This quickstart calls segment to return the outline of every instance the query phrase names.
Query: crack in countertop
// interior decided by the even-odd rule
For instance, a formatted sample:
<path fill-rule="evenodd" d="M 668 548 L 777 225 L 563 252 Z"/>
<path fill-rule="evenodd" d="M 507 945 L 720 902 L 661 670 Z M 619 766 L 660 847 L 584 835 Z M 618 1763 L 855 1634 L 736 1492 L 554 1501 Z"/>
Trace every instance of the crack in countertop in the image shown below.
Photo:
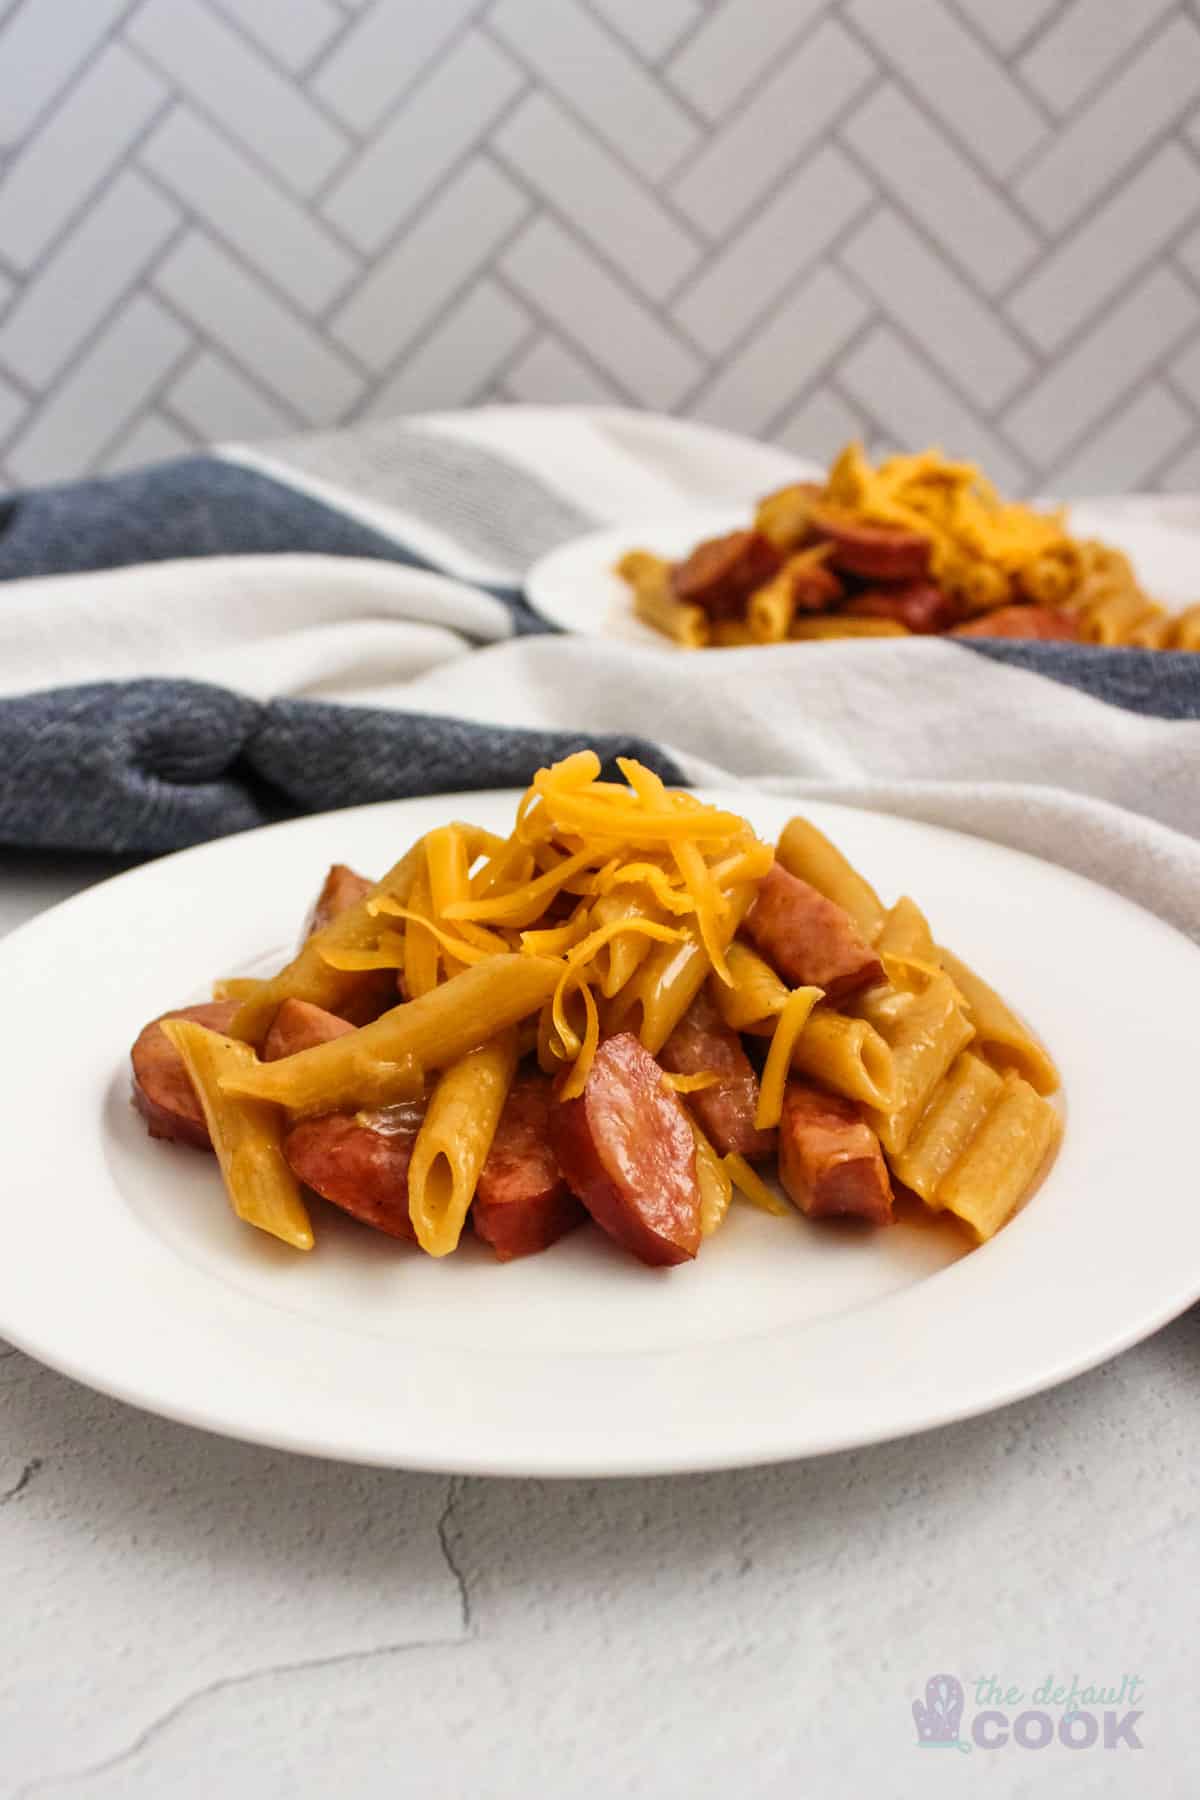
<path fill-rule="evenodd" d="M 32 1778 L 13 1791 L 12 1800 L 30 1800 L 71 1784 L 108 1774 L 134 1758 L 194 1705 L 209 1697 L 262 1680 L 403 1655 L 411 1652 L 463 1648 L 470 1640 L 467 1635 L 445 1638 L 416 1639 L 331 1654 L 326 1656 L 267 1665 L 232 1676 L 216 1678 L 181 1697 L 143 1727 L 126 1746 L 95 1762 L 51 1776 Z"/>
<path fill-rule="evenodd" d="M 43 1459 L 35 1456 L 26 1463 L 14 1485 L 0 1494 L 0 1507 L 14 1500 L 27 1488 L 30 1482 L 43 1465 Z"/>
<path fill-rule="evenodd" d="M 458 1562 L 450 1538 L 451 1524 L 465 1486 L 465 1477 L 450 1476 L 446 1500 L 437 1525 L 437 1534 L 443 1558 L 458 1590 L 463 1631 L 472 1636 L 474 1631 L 472 1603 L 464 1571 Z"/>
<path fill-rule="evenodd" d="M 271 1664 L 232 1676 L 218 1677 L 178 1699 L 143 1727 L 129 1744 L 97 1762 L 53 1776 L 33 1778 L 14 1791 L 13 1800 L 30 1800 L 66 1785 L 105 1775 L 129 1762 L 194 1705 L 211 1696 L 261 1680 L 416 1652 L 463 1647 L 476 1635 L 471 1597 L 465 1575 L 459 1564 L 451 1540 L 452 1523 L 465 1485 L 465 1477 L 451 1476 L 445 1501 L 435 1528 L 444 1564 L 457 1589 L 463 1633 L 453 1637 L 409 1640 L 296 1661 Z M 41 1466 L 41 1459 L 34 1459 L 26 1466 L 14 1487 L 0 1497 L 0 1506 L 20 1493 Z"/>

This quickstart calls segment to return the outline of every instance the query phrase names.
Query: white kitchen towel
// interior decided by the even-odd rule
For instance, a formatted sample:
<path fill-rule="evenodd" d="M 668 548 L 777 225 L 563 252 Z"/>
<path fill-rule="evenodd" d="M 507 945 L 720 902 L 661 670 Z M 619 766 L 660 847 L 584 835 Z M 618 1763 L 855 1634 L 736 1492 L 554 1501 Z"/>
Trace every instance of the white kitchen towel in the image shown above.
<path fill-rule="evenodd" d="M 808 467 L 769 448 L 681 422 L 605 409 L 499 409 L 367 426 L 256 449 L 236 447 L 130 475 L 17 497 L 0 529 L 0 729 L 0 842 L 155 850 L 302 809 L 379 797 L 379 732 L 390 734 L 384 793 L 491 784 L 521 766 L 522 731 L 536 732 L 539 755 L 562 734 L 652 740 L 693 779 L 735 778 L 907 812 L 1027 848 L 1105 881 L 1200 936 L 1200 658 L 1041 644 L 914 640 L 802 644 L 692 656 L 653 647 L 540 634 L 520 598 L 521 575 L 541 553 L 596 525 L 749 500 Z M 1087 527 L 1131 544 L 1173 601 L 1200 593 L 1200 534 L 1193 502 L 1127 501 L 1089 506 Z M 87 830 L 64 780 L 89 757 L 101 787 Z M 340 751 L 333 774 L 304 766 L 334 731 Z M 236 703 L 210 706 L 200 682 Z M 133 710 L 136 731 L 107 727 Z M 485 732 L 454 732 L 453 721 L 476 722 Z"/>

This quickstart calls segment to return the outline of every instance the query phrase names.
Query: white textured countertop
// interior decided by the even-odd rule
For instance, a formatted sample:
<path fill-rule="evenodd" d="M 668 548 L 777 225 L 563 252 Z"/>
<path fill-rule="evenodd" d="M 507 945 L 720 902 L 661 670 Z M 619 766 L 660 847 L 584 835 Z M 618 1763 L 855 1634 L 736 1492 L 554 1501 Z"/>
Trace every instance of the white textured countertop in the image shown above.
<path fill-rule="evenodd" d="M 1192 1796 L 1196 1759 L 1191 1661 L 1200 1559 L 1200 1310 L 1115 1362 L 1049 1394 L 982 1419 L 887 1447 L 770 1469 L 657 1481 L 524 1483 L 409 1475 L 309 1461 L 224 1441 L 124 1408 L 0 1346 L 0 1591 L 4 1628 L 0 1693 L 0 1798 L 61 1793 L 98 1800 L 126 1797 L 397 1800 L 398 1795 L 615 1800 L 615 1796 L 877 1800 L 937 1793 Z M 911 1705 L 936 1673 L 955 1673 L 965 1689 L 964 1742 L 983 1705 L 980 1677 L 1020 1696 L 996 1699 L 1002 1747 L 932 1755 L 918 1747 Z M 1097 1700 L 1095 1744 L 1038 1748 L 1014 1742 L 1020 1714 L 1042 1710 L 1058 1726 L 1064 1702 L 1036 1704 L 1048 1676 L 1054 1685 L 1139 1686 L 1112 1708 Z M 100 867 L 6 857 L 0 865 L 0 932 L 84 884 Z M 1106 1710 L 1144 1745 L 1103 1745 Z M 797 1382 L 821 1380 L 820 1368 L 797 1368 Z"/>

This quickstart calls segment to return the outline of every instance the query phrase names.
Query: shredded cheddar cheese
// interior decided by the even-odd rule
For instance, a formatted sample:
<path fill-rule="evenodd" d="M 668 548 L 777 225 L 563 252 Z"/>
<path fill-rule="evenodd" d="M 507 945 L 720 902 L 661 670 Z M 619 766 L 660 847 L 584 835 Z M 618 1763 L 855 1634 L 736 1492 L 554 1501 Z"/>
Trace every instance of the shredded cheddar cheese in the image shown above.
<path fill-rule="evenodd" d="M 537 1041 L 540 1066 L 561 1078 L 560 1093 L 568 1099 L 582 1092 L 601 1034 L 598 997 L 610 1003 L 634 980 L 651 947 L 699 942 L 716 983 L 729 992 L 732 934 L 775 854 L 739 817 L 665 785 L 653 771 L 631 759 L 617 759 L 622 782 L 602 780 L 598 756 L 586 750 L 538 772 L 519 804 L 513 833 L 507 840 L 452 824 L 423 839 L 423 858 L 406 905 L 384 894 L 372 900 L 367 911 L 380 920 L 381 932 L 374 945 L 327 952 L 331 967 L 401 969 L 409 999 L 491 956 L 515 953 L 562 961 L 561 977 L 539 1017 Z M 680 1092 L 696 1091 L 714 1078 L 674 1078 Z"/>
<path fill-rule="evenodd" d="M 1037 570 L 1044 578 L 1049 563 L 1069 567 L 1074 550 L 1062 511 L 1042 512 L 1021 503 L 1004 501 L 975 464 L 948 461 L 938 450 L 893 456 L 873 468 L 860 445 L 852 442 L 841 452 L 830 470 L 824 497 L 831 504 L 868 521 L 918 532 L 931 541 L 930 568 L 935 579 L 973 612 L 984 611 L 1019 597 L 1024 572 Z"/>
<path fill-rule="evenodd" d="M 810 986 L 795 989 L 790 994 L 778 1016 L 761 1079 L 755 1118 L 755 1127 L 763 1131 L 777 1126 L 781 1120 L 785 1085 L 790 1072 L 793 1049 L 815 1005 L 824 996 L 824 989 Z"/>
<path fill-rule="evenodd" d="M 691 1074 L 664 1072 L 661 1079 L 663 1087 L 673 1092 L 685 1094 L 703 1091 L 719 1083 L 721 1077 L 716 1071 L 701 1071 Z"/>
<path fill-rule="evenodd" d="M 729 1175 L 734 1188 L 758 1209 L 774 1216 L 787 1216 L 790 1209 L 766 1183 L 743 1157 L 731 1151 L 721 1159 L 723 1166 Z"/>

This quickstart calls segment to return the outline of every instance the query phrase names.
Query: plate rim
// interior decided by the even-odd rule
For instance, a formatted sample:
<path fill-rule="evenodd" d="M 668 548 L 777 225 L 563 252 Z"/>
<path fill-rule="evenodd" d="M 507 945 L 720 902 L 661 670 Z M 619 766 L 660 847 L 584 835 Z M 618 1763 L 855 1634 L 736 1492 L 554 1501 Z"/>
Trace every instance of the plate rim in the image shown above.
<path fill-rule="evenodd" d="M 727 506 L 681 506 L 677 514 L 659 513 L 649 520 L 620 521 L 596 527 L 558 544 L 538 558 L 524 574 L 523 589 L 528 604 L 539 617 L 565 633 L 676 653 L 684 648 L 637 619 L 629 605 L 628 634 L 607 629 L 589 630 L 585 624 L 565 621 L 559 610 L 538 597 L 545 580 L 558 560 L 569 558 L 590 543 L 629 538 L 625 548 L 633 548 L 648 539 L 655 540 L 676 525 L 702 536 L 736 528 L 738 521 L 744 522 L 746 506 L 733 503 Z"/>

